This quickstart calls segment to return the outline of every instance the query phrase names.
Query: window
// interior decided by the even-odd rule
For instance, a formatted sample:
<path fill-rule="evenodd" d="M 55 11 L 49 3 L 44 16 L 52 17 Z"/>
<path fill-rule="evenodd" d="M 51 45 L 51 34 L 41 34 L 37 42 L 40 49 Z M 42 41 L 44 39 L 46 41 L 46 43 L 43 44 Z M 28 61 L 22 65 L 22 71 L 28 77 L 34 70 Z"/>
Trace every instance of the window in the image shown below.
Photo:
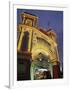
<path fill-rule="evenodd" d="M 32 20 L 28 19 L 27 18 L 25 24 L 29 26 L 32 26 Z"/>

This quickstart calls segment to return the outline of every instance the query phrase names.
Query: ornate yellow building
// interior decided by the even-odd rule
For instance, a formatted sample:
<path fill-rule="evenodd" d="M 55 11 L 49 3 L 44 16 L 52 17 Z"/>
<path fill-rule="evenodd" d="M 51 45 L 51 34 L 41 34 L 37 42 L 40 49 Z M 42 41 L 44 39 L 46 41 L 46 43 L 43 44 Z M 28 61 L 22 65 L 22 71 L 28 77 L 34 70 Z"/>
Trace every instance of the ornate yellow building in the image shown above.
<path fill-rule="evenodd" d="M 47 30 L 47 31 L 44 29 L 40 29 L 37 24 L 39 23 L 37 23 L 38 21 L 38 17 L 27 13 L 22 13 L 21 16 L 21 22 L 18 26 L 17 33 L 17 80 L 29 80 L 44 79 L 59 78 L 59 70 L 60 72 L 59 67 L 60 69 L 59 64 L 59 58 L 58 54 L 57 45 L 56 39 L 57 37 L 55 32 L 51 29 Z"/>

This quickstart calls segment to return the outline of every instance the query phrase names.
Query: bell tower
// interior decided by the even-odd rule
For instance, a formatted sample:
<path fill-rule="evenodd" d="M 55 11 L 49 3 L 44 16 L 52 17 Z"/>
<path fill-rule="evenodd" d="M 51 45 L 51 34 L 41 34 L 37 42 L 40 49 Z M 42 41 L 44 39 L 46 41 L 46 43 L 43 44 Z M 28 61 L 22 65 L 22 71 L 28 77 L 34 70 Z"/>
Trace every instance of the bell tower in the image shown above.
<path fill-rule="evenodd" d="M 33 27 L 37 27 L 37 25 L 38 17 L 31 14 L 25 13 L 21 14 L 22 25 L 23 24 Z"/>

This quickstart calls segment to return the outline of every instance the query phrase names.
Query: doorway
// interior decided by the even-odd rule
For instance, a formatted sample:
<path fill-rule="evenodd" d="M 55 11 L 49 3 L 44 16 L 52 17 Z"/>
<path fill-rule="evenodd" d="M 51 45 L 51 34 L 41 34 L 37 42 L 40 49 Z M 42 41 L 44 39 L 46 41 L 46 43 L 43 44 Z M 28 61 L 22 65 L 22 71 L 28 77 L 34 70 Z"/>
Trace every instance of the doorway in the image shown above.
<path fill-rule="evenodd" d="M 31 65 L 31 71 L 30 69 L 31 73 L 31 79 L 34 80 L 48 79 L 51 79 L 52 77 L 52 65 L 48 57 L 44 55 L 41 53 L 39 53 L 38 56 L 36 56 L 35 60 L 32 60 Z"/>

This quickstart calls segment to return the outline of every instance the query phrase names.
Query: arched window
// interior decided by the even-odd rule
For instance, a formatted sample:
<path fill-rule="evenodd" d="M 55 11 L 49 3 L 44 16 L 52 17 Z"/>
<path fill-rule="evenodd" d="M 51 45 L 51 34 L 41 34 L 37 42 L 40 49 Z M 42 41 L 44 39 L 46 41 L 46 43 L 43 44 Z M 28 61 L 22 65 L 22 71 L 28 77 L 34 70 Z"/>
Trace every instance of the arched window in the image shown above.
<path fill-rule="evenodd" d="M 21 49 L 23 51 L 27 51 L 28 49 L 29 37 L 29 32 L 27 30 L 25 33 L 24 31 L 24 36 L 23 36 Z"/>

